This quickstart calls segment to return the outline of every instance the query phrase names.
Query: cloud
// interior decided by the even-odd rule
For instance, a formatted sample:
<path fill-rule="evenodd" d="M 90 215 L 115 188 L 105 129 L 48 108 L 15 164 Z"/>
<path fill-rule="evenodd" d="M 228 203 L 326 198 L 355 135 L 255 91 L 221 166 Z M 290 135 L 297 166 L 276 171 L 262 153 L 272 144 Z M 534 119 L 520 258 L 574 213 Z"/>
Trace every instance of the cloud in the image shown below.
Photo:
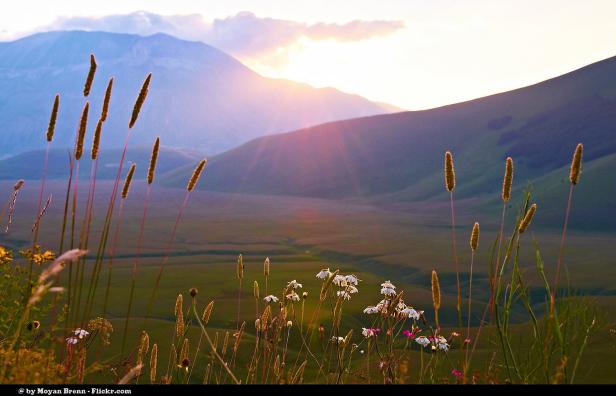
<path fill-rule="evenodd" d="M 157 33 L 166 33 L 184 39 L 202 41 L 241 58 L 257 58 L 272 55 L 298 43 L 304 37 L 313 40 L 334 40 L 344 42 L 351 42 L 389 35 L 403 28 L 405 23 L 398 21 L 370 21 L 356 20 L 345 24 L 327 23 L 308 24 L 294 21 L 270 18 L 260 18 L 250 12 L 242 12 L 230 17 L 208 21 L 199 14 L 164 16 L 141 11 L 123 15 L 111 15 L 98 18 L 84 17 L 61 17 L 45 30 L 95 30 L 146 35 Z"/>

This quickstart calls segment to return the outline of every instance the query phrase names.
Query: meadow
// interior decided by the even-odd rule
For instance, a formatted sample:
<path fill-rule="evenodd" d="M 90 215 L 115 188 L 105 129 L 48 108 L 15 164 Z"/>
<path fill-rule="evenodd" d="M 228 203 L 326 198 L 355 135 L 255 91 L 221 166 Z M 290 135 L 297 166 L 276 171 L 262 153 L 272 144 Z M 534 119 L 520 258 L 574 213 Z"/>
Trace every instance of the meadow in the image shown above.
<path fill-rule="evenodd" d="M 2 219 L 11 231 L 1 239 L 3 282 L 1 329 L 2 382 L 133 383 L 539 383 L 615 382 L 613 331 L 616 269 L 610 263 L 613 234 L 571 231 L 564 239 L 560 226 L 534 227 L 533 195 L 516 188 L 506 203 L 502 235 L 499 204 L 480 211 L 473 200 L 455 202 L 457 212 L 452 219 L 449 202 L 424 202 L 399 209 L 380 207 L 364 202 L 192 191 L 197 182 L 207 187 L 207 165 L 186 173 L 187 190 L 159 187 L 153 176 L 156 160 L 124 181 L 132 151 L 120 160 L 116 181 L 100 180 L 93 191 L 96 163 L 84 149 L 85 119 L 76 136 L 76 150 L 70 153 L 72 166 L 92 167 L 91 179 L 75 178 L 70 170 L 68 180 L 27 180 L 18 188 L 12 183 L 0 182 L 1 190 L 9 192 Z M 445 159 L 443 195 L 456 190 L 452 161 Z M 583 183 L 587 173 L 580 174 L 582 149 L 572 161 L 571 181 Z M 138 122 L 139 107 L 147 103 L 147 85 L 138 96 L 131 123 Z M 564 261 L 559 286 L 554 290 L 556 268 Z M 18 253 L 40 243 L 40 251 Z M 481 232 L 472 233 L 474 221 L 480 222 Z M 45 197 L 52 196 L 54 204 L 47 209 Z"/>

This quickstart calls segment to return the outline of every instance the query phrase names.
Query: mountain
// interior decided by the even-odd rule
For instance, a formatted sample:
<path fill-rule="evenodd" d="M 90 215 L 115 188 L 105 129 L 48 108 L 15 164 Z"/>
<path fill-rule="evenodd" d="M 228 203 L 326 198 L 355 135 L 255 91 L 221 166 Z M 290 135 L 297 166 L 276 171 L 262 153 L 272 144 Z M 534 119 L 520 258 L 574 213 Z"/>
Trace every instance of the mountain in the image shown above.
<path fill-rule="evenodd" d="M 584 142 L 585 179 L 577 189 L 593 207 L 593 219 L 608 223 L 616 213 L 613 201 L 614 183 L 593 176 L 597 174 L 609 175 L 616 147 L 616 56 L 544 82 L 516 90 L 430 110 L 373 116 L 328 123 L 293 132 L 259 138 L 215 157 L 208 166 L 206 180 L 200 187 L 211 190 L 259 194 L 277 194 L 340 199 L 360 199 L 382 204 L 397 204 L 448 198 L 443 186 L 443 154 L 447 149 L 453 152 L 456 166 L 457 182 L 456 195 L 460 200 L 482 197 L 495 204 L 498 200 L 506 156 L 513 156 L 515 163 L 515 183 L 520 189 L 533 181 L 550 182 L 542 187 L 547 197 L 568 188 L 567 169 L 576 143 Z M 171 173 L 166 180 L 170 184 L 177 183 Z"/>
<path fill-rule="evenodd" d="M 82 94 L 84 81 L 88 70 L 90 53 L 94 53 L 99 64 L 89 99 L 92 103 L 89 131 L 94 128 L 108 79 L 114 76 L 114 86 L 110 114 L 105 127 L 103 143 L 106 147 L 120 147 L 124 141 L 127 125 L 135 98 L 146 74 L 151 71 L 153 75 L 148 98 L 136 127 L 134 139 L 150 142 L 156 134 L 161 136 L 161 142 L 168 146 L 193 149 L 210 154 L 224 151 L 256 137 L 275 132 L 282 132 L 328 121 L 388 112 L 390 107 L 371 102 L 359 96 L 346 94 L 331 88 L 317 89 L 295 82 L 265 78 L 252 71 L 230 56 L 204 43 L 184 41 L 161 33 L 146 37 L 134 35 L 97 32 L 67 31 L 42 33 L 11 42 L 0 42 L 0 158 L 34 149 L 44 147 L 44 136 L 54 95 L 60 92 L 61 104 L 54 147 L 68 147 L 73 144 L 76 127 L 84 101 Z"/>

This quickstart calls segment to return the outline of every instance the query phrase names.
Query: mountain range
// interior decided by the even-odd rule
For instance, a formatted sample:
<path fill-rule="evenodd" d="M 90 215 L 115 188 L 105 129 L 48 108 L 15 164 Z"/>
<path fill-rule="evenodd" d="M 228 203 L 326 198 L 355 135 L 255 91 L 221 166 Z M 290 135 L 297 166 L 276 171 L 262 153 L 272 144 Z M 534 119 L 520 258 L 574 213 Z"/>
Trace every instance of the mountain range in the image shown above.
<path fill-rule="evenodd" d="M 149 96 L 136 127 L 135 139 L 148 146 L 157 134 L 161 136 L 163 145 L 178 148 L 188 148 L 210 154 L 219 153 L 259 136 L 296 129 L 324 122 L 367 115 L 391 112 L 391 106 L 371 102 L 359 96 L 346 94 L 332 88 L 316 89 L 304 84 L 262 77 L 225 53 L 204 43 L 181 40 L 165 34 L 157 34 L 145 37 L 128 34 L 76 31 L 61 31 L 41 33 L 10 42 L 0 42 L 0 158 L 44 147 L 44 136 L 55 93 L 61 93 L 61 102 L 54 147 L 69 147 L 73 144 L 77 124 L 84 101 L 82 93 L 91 53 L 96 56 L 98 67 L 89 99 L 92 105 L 89 131 L 94 129 L 105 88 L 110 77 L 115 78 L 109 118 L 105 125 L 103 144 L 109 148 L 121 147 L 133 103 L 146 74 L 152 71 L 153 77 Z"/>
<path fill-rule="evenodd" d="M 578 225 L 614 227 L 616 212 L 614 174 L 616 160 L 616 56 L 561 76 L 527 87 L 466 102 L 429 110 L 404 112 L 328 123 L 288 133 L 262 137 L 214 157 L 208 166 L 207 178 L 200 188 L 219 191 L 256 194 L 276 194 L 335 199 L 360 200 L 386 205 L 449 199 L 443 185 L 443 157 L 446 150 L 453 151 L 458 182 L 455 193 L 458 199 L 475 201 L 477 205 L 499 205 L 505 157 L 513 156 L 515 164 L 515 183 L 518 191 L 532 187 L 547 216 L 560 223 L 568 186 L 568 167 L 576 144 L 581 141 L 585 145 L 583 182 L 576 188 L 576 207 L 583 207 L 572 221 Z M 166 184 L 179 185 L 187 170 L 178 170 L 182 177 L 167 174 Z"/>

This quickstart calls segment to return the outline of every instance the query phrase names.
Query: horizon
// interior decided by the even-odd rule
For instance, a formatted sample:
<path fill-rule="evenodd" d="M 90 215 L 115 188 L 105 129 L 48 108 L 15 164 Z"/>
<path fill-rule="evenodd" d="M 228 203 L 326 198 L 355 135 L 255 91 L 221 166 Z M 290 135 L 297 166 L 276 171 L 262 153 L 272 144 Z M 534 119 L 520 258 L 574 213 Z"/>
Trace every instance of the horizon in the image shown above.
<path fill-rule="evenodd" d="M 350 8 L 346 2 L 328 2 L 328 7 L 275 1 L 258 2 L 234 1 L 223 4 L 183 1 L 171 6 L 160 1 L 138 1 L 127 4 L 113 0 L 89 7 L 86 13 L 76 1 L 50 5 L 39 1 L 26 1 L 12 4 L 0 17 L 0 40 L 9 41 L 42 31 L 61 30 L 91 30 L 148 35 L 160 32 L 182 39 L 204 42 L 231 55 L 256 72 L 266 77 L 296 81 L 318 88 L 330 87 L 404 110 L 424 110 L 467 101 L 539 83 L 616 55 L 616 43 L 608 38 L 616 36 L 616 25 L 609 23 L 616 15 L 616 3 L 600 0 L 563 6 L 561 1 L 548 1 L 537 5 L 528 1 L 496 5 L 480 0 L 476 0 L 460 5 L 450 1 L 439 5 L 391 0 L 377 6 L 362 1 Z"/>

